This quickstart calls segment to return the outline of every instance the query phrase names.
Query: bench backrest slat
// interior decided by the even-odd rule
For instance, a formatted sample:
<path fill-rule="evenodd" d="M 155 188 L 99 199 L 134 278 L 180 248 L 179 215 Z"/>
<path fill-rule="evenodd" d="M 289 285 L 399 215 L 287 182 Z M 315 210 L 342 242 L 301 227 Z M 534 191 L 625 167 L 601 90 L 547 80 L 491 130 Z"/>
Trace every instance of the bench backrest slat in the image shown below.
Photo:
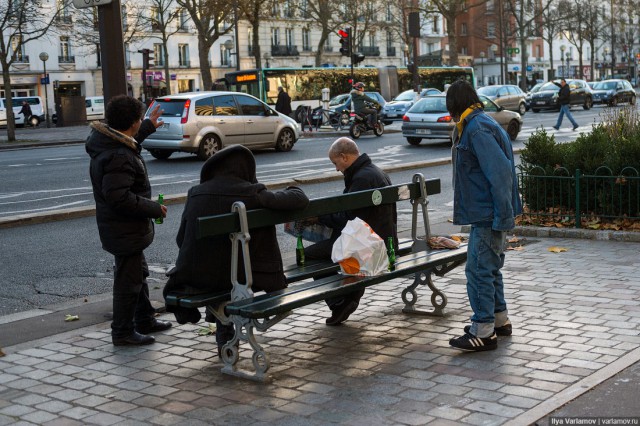
<path fill-rule="evenodd" d="M 280 211 L 268 209 L 261 209 L 251 210 L 247 212 L 248 225 L 250 229 L 280 224 L 296 220 L 328 214 L 340 211 L 351 210 L 385 204 L 392 204 L 398 201 L 419 199 L 421 195 L 419 182 L 413 182 L 408 184 L 401 184 L 373 190 L 368 190 L 315 199 L 311 200 L 307 208 L 300 210 L 286 210 Z M 198 218 L 198 224 L 197 239 L 202 238 L 240 232 L 240 221 L 237 211 L 224 214 Z M 428 195 L 440 193 L 440 179 L 429 179 L 425 181 L 426 190 Z M 375 198 L 377 204 L 373 203 Z M 375 192 L 376 197 L 372 197 Z"/>

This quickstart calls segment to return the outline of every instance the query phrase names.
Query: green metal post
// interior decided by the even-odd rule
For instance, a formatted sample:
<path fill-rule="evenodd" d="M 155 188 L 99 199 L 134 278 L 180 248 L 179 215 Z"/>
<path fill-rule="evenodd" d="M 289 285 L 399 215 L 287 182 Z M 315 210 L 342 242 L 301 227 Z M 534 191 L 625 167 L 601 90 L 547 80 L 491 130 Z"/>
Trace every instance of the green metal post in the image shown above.
<path fill-rule="evenodd" d="M 581 173 L 580 169 L 576 169 L 575 174 L 575 228 L 581 228 L 581 215 L 580 206 L 581 202 L 580 201 L 580 189 Z"/>

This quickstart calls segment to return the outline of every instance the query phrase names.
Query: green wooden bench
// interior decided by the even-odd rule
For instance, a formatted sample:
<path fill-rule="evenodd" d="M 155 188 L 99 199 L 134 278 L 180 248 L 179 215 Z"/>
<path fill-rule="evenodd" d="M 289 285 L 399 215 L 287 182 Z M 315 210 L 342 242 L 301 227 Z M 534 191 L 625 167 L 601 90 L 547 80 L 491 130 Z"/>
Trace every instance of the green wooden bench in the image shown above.
<path fill-rule="evenodd" d="M 427 208 L 427 195 L 440 193 L 440 179 L 425 180 L 421 174 L 416 174 L 410 183 L 311 200 L 306 209 L 295 211 L 279 211 L 264 209 L 247 211 L 242 203 L 235 203 L 231 213 L 199 218 L 197 239 L 230 233 L 232 241 L 232 291 L 193 295 L 174 292 L 167 295 L 166 304 L 187 307 L 204 307 L 225 323 L 233 323 L 236 330 L 235 337 L 222 348 L 223 373 L 264 381 L 271 364 L 268 355 L 254 337 L 255 330 L 263 332 L 286 317 L 297 308 L 397 278 L 413 275 L 414 281 L 401 292 L 404 313 L 443 315 L 448 298 L 433 283 L 432 274 L 441 276 L 465 262 L 467 253 L 465 243 L 456 249 L 431 250 L 425 241 L 431 236 Z M 397 252 L 396 270 L 372 277 L 347 276 L 339 274 L 325 275 L 339 270 L 339 266 L 330 262 L 310 262 L 303 266 L 291 265 L 284 269 L 289 286 L 285 289 L 267 294 L 254 295 L 251 289 L 252 279 L 249 251 L 251 229 L 278 224 L 321 215 L 408 200 L 412 205 L 412 221 L 411 238 L 401 242 Z M 238 346 L 239 341 L 248 342 L 253 351 L 252 360 L 254 372 L 238 369 L 239 354 Z M 416 306 L 418 300 L 417 287 L 427 285 L 431 291 L 432 311 L 419 310 Z M 239 283 L 237 275 L 240 249 L 243 254 L 246 283 Z M 418 237 L 418 223 L 420 219 L 425 236 Z M 311 281 L 314 277 L 325 277 Z"/>

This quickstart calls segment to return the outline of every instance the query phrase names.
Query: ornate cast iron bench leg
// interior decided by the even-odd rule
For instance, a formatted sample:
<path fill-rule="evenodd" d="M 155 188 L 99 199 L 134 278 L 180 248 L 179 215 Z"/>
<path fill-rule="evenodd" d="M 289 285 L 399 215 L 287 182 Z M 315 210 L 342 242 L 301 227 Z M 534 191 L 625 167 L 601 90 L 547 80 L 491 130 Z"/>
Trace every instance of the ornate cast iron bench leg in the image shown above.
<path fill-rule="evenodd" d="M 402 311 L 404 313 L 432 316 L 444 316 L 444 309 L 447 303 L 447 296 L 437 288 L 433 282 L 431 276 L 431 270 L 416 273 L 413 283 L 402 292 L 402 299 L 405 304 L 405 306 Z M 415 289 L 420 285 L 426 285 L 432 290 L 431 298 L 431 302 L 434 308 L 432 311 L 419 310 L 414 307 L 418 299 L 418 295 Z"/>

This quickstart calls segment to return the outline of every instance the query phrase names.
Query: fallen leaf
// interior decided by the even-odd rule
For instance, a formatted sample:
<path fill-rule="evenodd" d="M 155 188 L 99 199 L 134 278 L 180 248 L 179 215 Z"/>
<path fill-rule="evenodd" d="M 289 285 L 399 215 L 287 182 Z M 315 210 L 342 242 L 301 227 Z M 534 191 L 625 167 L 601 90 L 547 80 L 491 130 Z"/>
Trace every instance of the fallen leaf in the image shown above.
<path fill-rule="evenodd" d="M 525 249 L 521 246 L 517 246 L 515 247 L 507 247 L 507 250 L 521 251 Z"/>
<path fill-rule="evenodd" d="M 568 251 L 568 249 L 562 247 L 552 246 L 553 247 L 549 247 L 548 251 L 551 252 L 557 253 L 564 252 Z"/>
<path fill-rule="evenodd" d="M 506 241 L 509 243 L 516 243 L 520 241 L 520 239 L 518 238 L 514 235 Z"/>
<path fill-rule="evenodd" d="M 452 234 L 451 239 L 456 241 L 461 242 L 463 241 L 461 237 L 457 235 L 453 235 Z"/>
<path fill-rule="evenodd" d="M 77 315 L 66 314 L 65 316 L 65 320 L 66 322 L 79 320 L 79 316 Z"/>
<path fill-rule="evenodd" d="M 204 336 L 216 334 L 215 333 L 216 328 L 215 323 L 210 323 L 208 327 L 206 328 L 202 328 L 198 329 L 197 334 L 200 336 Z"/>
<path fill-rule="evenodd" d="M 6 356 L 5 355 L 5 354 L 0 347 L 0 357 Z"/>

